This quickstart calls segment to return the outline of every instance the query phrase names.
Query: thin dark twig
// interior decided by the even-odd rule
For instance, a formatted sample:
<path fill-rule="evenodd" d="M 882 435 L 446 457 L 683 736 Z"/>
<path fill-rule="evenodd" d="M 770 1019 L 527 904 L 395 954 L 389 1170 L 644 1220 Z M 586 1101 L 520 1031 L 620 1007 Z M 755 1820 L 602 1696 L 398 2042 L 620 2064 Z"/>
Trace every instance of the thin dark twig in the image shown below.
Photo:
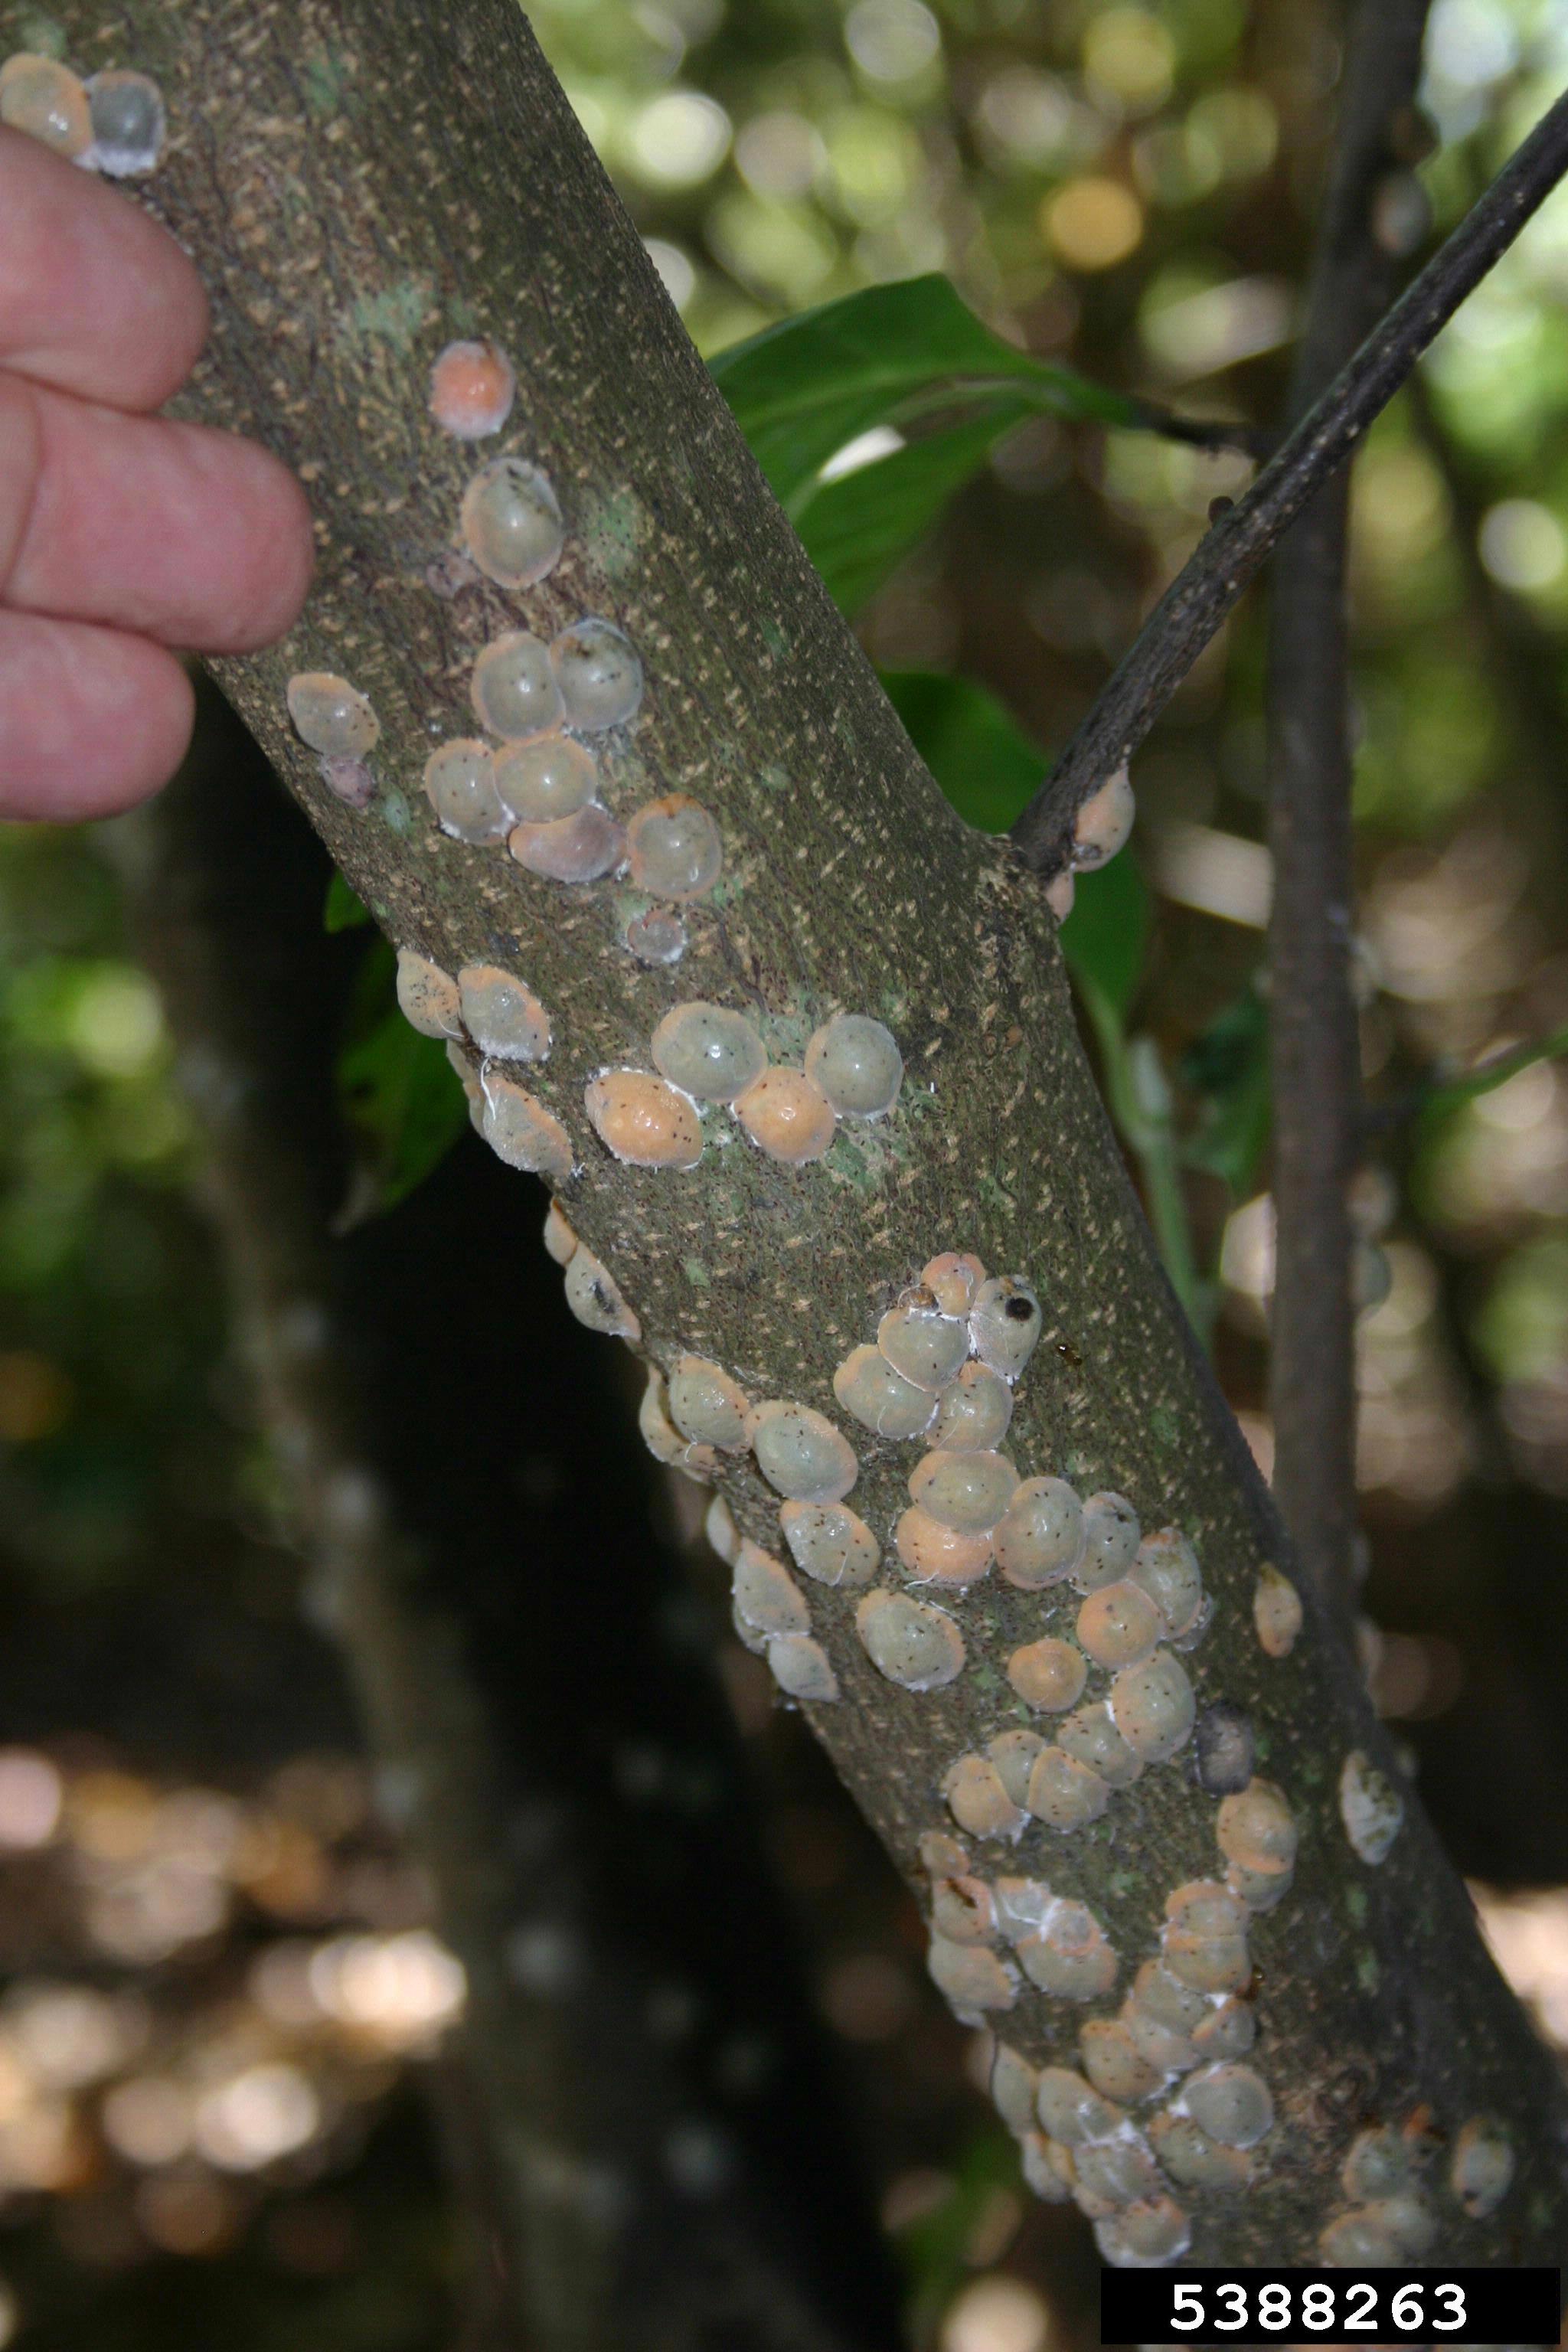
<path fill-rule="evenodd" d="M 1269 929 L 1274 1200 L 1277 1234 L 1269 1383 L 1275 1441 L 1274 1488 L 1303 1570 L 1325 1593 L 1344 1600 L 1353 1591 L 1356 1528 L 1353 1239 L 1348 1194 L 1362 1145 L 1359 1026 L 1350 974 L 1353 866 L 1346 578 L 1349 467 L 1340 467 L 1281 543 L 1271 573 L 1268 689 L 1269 829 L 1275 879 Z M 1379 188 L 1396 162 L 1396 132 L 1417 84 L 1428 0 L 1354 0 L 1331 162 L 1290 390 L 1289 420 L 1303 416 L 1375 327 L 1390 294 L 1394 261 L 1377 228 Z"/>
<path fill-rule="evenodd" d="M 1050 873 L 1064 866 L 1076 810 L 1130 757 L 1279 538 L 1347 457 L 1466 296 L 1478 285 L 1568 168 L 1568 99 L 1561 97 L 1516 152 L 1490 186 L 1237 503 L 1221 515 L 1156 608 L 1055 767 L 1013 828 L 1014 843 L 1029 864 Z"/>
<path fill-rule="evenodd" d="M 1279 444 L 1278 435 L 1237 420 L 1188 417 L 1142 395 L 1135 395 L 1132 402 L 1138 428 L 1206 451 L 1234 450 L 1261 463 L 1273 454 Z"/>

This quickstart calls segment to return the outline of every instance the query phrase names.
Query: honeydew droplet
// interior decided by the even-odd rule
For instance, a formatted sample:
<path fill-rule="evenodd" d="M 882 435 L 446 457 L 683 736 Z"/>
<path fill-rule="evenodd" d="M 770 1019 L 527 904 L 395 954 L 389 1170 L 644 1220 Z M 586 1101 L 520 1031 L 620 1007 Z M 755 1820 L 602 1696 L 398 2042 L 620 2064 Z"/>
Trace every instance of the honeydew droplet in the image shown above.
<path fill-rule="evenodd" d="M 971 1345 L 981 1360 L 1011 1383 L 1020 1378 L 1038 1341 L 1043 1324 L 1039 1302 L 1031 1287 L 1018 1276 L 994 1277 L 979 1286 L 968 1320 Z"/>
<path fill-rule="evenodd" d="M 491 1148 L 509 1166 L 563 1181 L 571 1175 L 574 1160 L 569 1138 L 560 1122 L 538 1098 L 515 1083 L 487 1071 L 480 1077 L 484 1106 L 480 1131 Z M 568 1293 L 577 1263 L 575 1256 L 568 1269 Z"/>
<path fill-rule="evenodd" d="M 912 1692 L 921 1693 L 951 1684 L 963 1669 L 966 1649 L 957 1624 L 943 1610 L 879 1587 L 867 1593 L 857 1606 L 856 1625 L 863 1648 L 885 1678 Z"/>
<path fill-rule="evenodd" d="M 929 1453 L 910 1474 L 908 1486 L 912 1504 L 941 1524 L 963 1533 L 988 1533 L 1001 1517 L 1019 1481 L 1014 1465 L 997 1452 Z"/>
<path fill-rule="evenodd" d="M 88 96 L 79 78 L 58 60 L 27 52 L 17 52 L 0 64 L 0 121 L 47 146 L 73 162 L 88 158 L 93 137 Z"/>
<path fill-rule="evenodd" d="M 749 1138 L 769 1156 L 790 1165 L 805 1165 L 823 1157 L 833 1140 L 837 1122 L 830 1105 L 805 1073 L 777 1066 L 768 1068 L 734 1103 L 734 1113 Z"/>
<path fill-rule="evenodd" d="M 613 1156 L 628 1164 L 653 1169 L 691 1169 L 700 1159 L 703 1146 L 700 1121 L 694 1104 L 664 1079 L 644 1072 L 620 1069 L 601 1072 L 588 1081 L 584 1090 L 584 1105 L 594 1129 Z"/>
<path fill-rule="evenodd" d="M 290 677 L 285 695 L 291 720 L 301 740 L 322 758 L 363 760 L 373 751 L 380 737 L 380 723 L 368 698 L 342 677 L 330 673 L 302 673 Z"/>
<path fill-rule="evenodd" d="M 742 1390 L 719 1365 L 689 1353 L 679 1357 L 668 1377 L 668 1407 L 676 1425 L 690 1441 L 712 1444 L 723 1451 L 736 1453 L 746 1450 L 749 1403 Z"/>
<path fill-rule="evenodd" d="M 592 882 L 617 870 L 626 861 L 626 840 L 620 827 L 604 808 L 591 803 L 555 822 L 519 824 L 507 835 L 509 852 L 518 864 L 542 878 L 571 884 Z"/>
<path fill-rule="evenodd" d="M 513 975 L 495 965 L 468 965 L 460 970 L 458 978 L 463 1024 L 483 1054 L 496 1058 L 534 1063 L 548 1057 L 552 1033 L 549 1014 L 532 990 Z"/>
<path fill-rule="evenodd" d="M 488 340 L 451 341 L 439 352 L 431 369 L 428 407 L 437 425 L 459 440 L 473 441 L 500 431 L 510 413 L 517 383 L 511 363 L 498 343 Z"/>
<path fill-rule="evenodd" d="M 895 1544 L 900 1558 L 911 1582 L 963 1588 L 987 1574 L 993 1555 L 993 1539 L 989 1531 L 961 1531 L 946 1526 L 915 1506 L 901 1515 L 895 1528 Z"/>
<path fill-rule="evenodd" d="M 954 1379 L 968 1352 L 968 1339 L 965 1324 L 942 1315 L 932 1301 L 920 1294 L 884 1315 L 878 1327 L 877 1348 L 902 1378 L 935 1396 Z"/>
<path fill-rule="evenodd" d="M 865 1522 L 843 1503 L 819 1504 L 789 1499 L 780 1506 L 781 1530 L 798 1568 L 819 1583 L 847 1590 L 862 1589 L 872 1582 L 881 1554 L 876 1538 Z"/>
<path fill-rule="evenodd" d="M 550 656 L 569 724 L 584 731 L 598 731 L 627 723 L 639 707 L 643 690 L 643 665 L 628 638 L 614 625 L 602 617 L 587 616 L 560 633 L 551 643 Z"/>
<path fill-rule="evenodd" d="M 955 1379 L 942 1393 L 928 1440 L 932 1448 L 952 1452 L 990 1451 L 997 1448 L 1010 1425 L 1013 1411 L 1012 1392 L 1006 1383 L 986 1367 L 973 1360 L 963 1365 Z"/>
<path fill-rule="evenodd" d="M 1088 1666 L 1082 1653 L 1069 1643 L 1056 1637 L 1047 1637 L 1013 1651 L 1005 1667 L 1009 1683 L 1026 1705 L 1039 1712 L 1064 1712 L 1075 1706 L 1086 1685 Z"/>
<path fill-rule="evenodd" d="M 395 987 L 397 1002 L 405 1019 L 420 1034 L 437 1039 L 457 1038 L 462 1032 L 458 987 L 449 975 L 430 961 L 411 949 L 404 948 L 397 951 Z"/>
<path fill-rule="evenodd" d="M 765 1654 L 769 1668 L 780 1688 L 791 1696 L 806 1703 L 833 1704 L 840 1698 L 840 1689 L 836 1674 L 825 1649 L 817 1640 L 807 1634 L 787 1634 L 770 1638 Z"/>
<path fill-rule="evenodd" d="M 553 1199 L 548 1211 L 543 1230 L 544 1245 L 547 1253 L 556 1264 L 563 1266 L 568 1264 L 578 1247 L 577 1235 Z"/>
<path fill-rule="evenodd" d="M 493 755 L 489 745 L 477 739 L 455 739 L 436 748 L 426 762 L 423 782 L 442 833 L 471 845 L 489 845 L 505 837 L 510 819 L 498 790 Z"/>
<path fill-rule="evenodd" d="M 605 1335 L 619 1337 L 635 1343 L 641 1338 L 640 1321 L 626 1301 L 618 1286 L 602 1262 L 581 1243 L 565 1268 L 564 1292 L 569 1309 L 586 1328 Z"/>
<path fill-rule="evenodd" d="M 1025 1479 L 1015 1491 L 994 1533 L 997 1564 L 1005 1580 L 1023 1591 L 1040 1591 L 1068 1577 L 1080 1559 L 1084 1546 L 1084 1510 L 1077 1494 L 1067 1482 L 1051 1476 Z"/>
<path fill-rule="evenodd" d="M 143 175 L 156 168 L 166 133 L 166 114 L 162 91 L 152 77 L 129 69 L 113 69 L 92 76 L 85 85 L 92 132 L 91 163 L 102 173 L 116 178 Z"/>
<path fill-rule="evenodd" d="M 832 1382 L 839 1403 L 867 1428 L 887 1438 L 905 1439 L 919 1435 L 930 1423 L 936 1407 L 932 1396 L 900 1375 L 876 1348 L 868 1344 L 858 1347 L 836 1369 Z"/>
<path fill-rule="evenodd" d="M 472 704 L 480 723 L 490 732 L 509 740 L 521 741 L 555 727 L 562 715 L 561 697 L 546 644 L 528 631 L 507 632 L 483 647 L 476 659 L 470 687 Z"/>
<path fill-rule="evenodd" d="M 699 898 L 713 889 L 722 870 L 722 842 L 716 823 L 708 811 L 690 795 L 676 793 L 643 805 L 629 820 L 626 835 L 632 877 L 637 887 L 655 897 L 683 902 Z"/>
<path fill-rule="evenodd" d="M 972 1753 L 960 1758 L 943 1777 L 942 1794 L 957 1824 L 973 1837 L 1016 1841 L 1026 1824 L 1027 1813 L 1009 1792 L 994 1763 L 989 1758 Z"/>
<path fill-rule="evenodd" d="M 1093 871 L 1106 864 L 1124 846 L 1131 835 L 1136 815 L 1136 800 L 1126 766 L 1118 769 L 1079 810 L 1075 822 L 1072 863 L 1076 872 Z"/>
<path fill-rule="evenodd" d="M 469 558 L 485 576 L 502 588 L 517 589 L 538 583 L 557 565 L 564 544 L 564 529 L 558 501 L 548 476 L 534 463 L 513 456 L 493 458 L 474 476 L 464 493 L 459 521 Z"/>
<path fill-rule="evenodd" d="M 788 1498 L 819 1503 L 838 1502 L 854 1487 L 858 1467 L 853 1450 L 834 1425 L 813 1409 L 788 1400 L 769 1400 L 755 1406 L 749 1416 L 748 1436 L 760 1471 L 776 1493 Z"/>
<path fill-rule="evenodd" d="M 595 801 L 598 789 L 598 771 L 593 754 L 584 746 L 558 733 L 547 732 L 525 743 L 510 743 L 495 755 L 494 774 L 497 793 L 504 809 L 515 822 L 531 825 L 546 825 L 571 817 Z"/>
<path fill-rule="evenodd" d="M 902 1082 L 903 1062 L 896 1039 L 882 1023 L 864 1014 L 839 1013 L 817 1030 L 808 1043 L 805 1063 L 806 1073 L 815 1080 L 840 1116 L 873 1119 L 887 1115 L 895 1102 Z"/>
<path fill-rule="evenodd" d="M 677 1004 L 662 1018 L 652 1034 L 651 1052 L 656 1067 L 673 1084 L 700 1100 L 730 1103 L 754 1083 L 766 1069 L 766 1051 L 753 1024 L 739 1013 L 700 1000 Z"/>

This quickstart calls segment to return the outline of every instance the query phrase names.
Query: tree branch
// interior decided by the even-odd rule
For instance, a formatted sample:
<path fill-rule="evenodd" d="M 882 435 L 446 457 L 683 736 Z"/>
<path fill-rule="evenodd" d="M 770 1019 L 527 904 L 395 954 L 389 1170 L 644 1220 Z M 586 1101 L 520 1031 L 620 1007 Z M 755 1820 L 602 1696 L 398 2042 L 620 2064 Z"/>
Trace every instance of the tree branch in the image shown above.
<path fill-rule="evenodd" d="M 1568 99 L 1561 97 L 1521 145 L 1486 193 L 1286 439 L 1247 491 L 1219 518 L 1168 590 L 1011 833 L 1015 845 L 1029 865 L 1050 875 L 1067 865 L 1075 813 L 1137 749 L 1182 681 L 1280 538 L 1340 467 L 1454 311 L 1481 280 L 1568 168 Z"/>
<path fill-rule="evenodd" d="M 1361 1150 L 1359 1024 L 1351 982 L 1352 912 L 1354 896 L 1346 582 L 1349 468 L 1340 469 L 1281 543 L 1273 566 L 1268 659 L 1269 831 L 1275 881 L 1268 936 L 1276 1273 L 1271 1320 L 1270 1398 L 1275 1436 L 1274 1491 L 1305 1570 L 1325 1593 L 1346 1603 L 1352 1590 L 1357 1516 L 1353 1256 L 1348 1192 Z M 1392 136 L 1417 86 L 1428 0 L 1357 0 L 1350 31 L 1337 131 L 1289 402 L 1289 421 L 1300 420 L 1373 329 L 1390 292 L 1393 260 L 1375 235 L 1374 205 L 1380 183 L 1395 160 Z"/>
<path fill-rule="evenodd" d="M 244 715 L 391 937 L 447 974 L 499 961 L 549 1009 L 552 1046 L 518 1075 L 569 1140 L 552 1186 L 599 1270 L 569 1278 L 587 1314 L 626 1331 L 662 1374 L 695 1354 L 762 1405 L 803 1406 L 832 1426 L 752 1416 L 710 1469 L 750 1541 L 739 1601 L 807 1629 L 805 1714 L 934 1920 L 931 1967 L 963 2015 L 986 2015 L 1010 2054 L 998 2090 L 1041 2194 L 1076 2197 L 1111 2259 L 1316 2261 L 1346 2234 L 1344 2158 L 1370 2121 L 1430 2114 L 1461 2153 L 1465 2126 L 1500 2114 L 1516 2169 L 1489 2211 L 1468 2213 L 1438 2148 L 1418 2141 L 1419 2203 L 1456 2260 L 1559 2260 L 1568 2234 L 1558 2154 L 1561 2100 L 1321 1607 L 1278 1574 L 1284 1530 L 1157 1265 L 1079 1042 L 1049 908 L 1014 854 L 963 824 L 924 770 L 762 479 L 512 0 L 392 13 L 366 0 L 59 0 L 76 53 L 123 55 L 160 74 L 178 136 L 147 197 L 200 260 L 214 304 L 216 341 L 192 405 L 213 420 L 261 432 L 311 483 L 321 551 L 310 607 L 285 646 L 223 667 Z M 1172 1613 L 1130 1600 L 1132 1622 L 1187 1642 L 1125 1685 L 1074 1639 L 1113 1655 L 1114 1603 L 1001 1574 L 988 1544 L 899 1549 L 921 1449 L 851 1416 L 835 1382 L 939 1253 L 967 1250 L 1038 1296 L 1005 1288 L 977 1336 L 994 1355 L 1038 1333 L 1013 1400 L 1007 1446 L 1019 1472 L 1121 1495 L 1160 1540 L 1139 1559 Z M 648 896 L 616 877 L 568 885 L 439 832 L 419 786 L 432 742 L 473 734 L 472 665 L 485 641 L 523 626 L 548 639 L 585 613 L 612 618 L 639 651 L 647 688 L 634 726 L 596 736 L 604 800 L 623 823 L 673 788 L 701 799 L 722 846 L 717 887 L 683 902 L 683 959 L 650 968 L 626 950 Z M 875 1015 L 895 1032 L 905 1076 L 885 1117 L 845 1119 L 824 1156 L 797 1164 L 754 1146 L 726 1111 L 661 1108 L 677 1166 L 642 1164 L 606 1147 L 605 1076 L 648 1068 L 653 1031 L 681 1000 L 711 1000 L 752 1021 L 773 1066 L 798 1070 L 807 1038 L 839 1010 Z M 560 494 L 566 545 L 548 575 L 514 593 L 453 579 L 449 551 L 477 459 L 432 422 L 426 394 L 437 351 L 476 331 L 498 336 L 517 366 L 518 406 L 503 448 L 542 466 Z M 1229 1988 L 1218 2047 L 1246 2053 L 1242 2137 L 1271 2116 L 1255 2147 L 1207 2161 L 1162 2075 L 1138 2064 L 1129 2026 L 1166 1957 Z M 370 805 L 339 800 L 289 728 L 289 675 L 345 667 L 381 719 Z M 863 1527 L 837 1581 L 791 1572 L 780 1492 L 806 1484 L 849 1499 Z M 1026 2104 L 1044 2063 L 1120 2084 L 1132 2128 L 1090 2156 L 1058 2105 Z M 1073 1727 L 1121 1785 L 1063 1748 L 1037 1676 L 1078 1659 L 1091 1715 Z M 1282 1796 L 1250 1783 L 1269 1869 L 1233 1864 L 1251 1844 L 1218 1791 L 1249 1768 L 1248 1733 Z M 504 1212 L 462 1234 L 480 1269 L 506 1265 L 522 1239 Z M 419 1438 L 464 1470 L 462 1438 L 433 1399 Z M 1213 1622 L 1199 1610 L 1181 1538 L 1195 1546 Z M 590 1597 L 604 1591 L 602 1561 L 585 1548 L 578 1572 Z M 1118 1505 L 1089 1517 L 1121 1548 Z M 1041 1934 L 1009 1907 L 1019 1877 Z M 1192 1897 L 1234 1867 L 1240 1892 Z M 1176 2013 L 1208 2035 L 1210 2003 Z"/>

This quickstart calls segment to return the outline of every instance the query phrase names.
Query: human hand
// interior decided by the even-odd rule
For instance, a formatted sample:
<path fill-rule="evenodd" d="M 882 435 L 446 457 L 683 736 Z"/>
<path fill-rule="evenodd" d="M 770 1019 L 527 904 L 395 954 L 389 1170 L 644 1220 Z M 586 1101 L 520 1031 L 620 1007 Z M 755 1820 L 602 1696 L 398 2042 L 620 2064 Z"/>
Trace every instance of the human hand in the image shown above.
<path fill-rule="evenodd" d="M 0 817 L 67 820 L 103 815 L 135 803 L 168 779 L 189 740 L 194 702 L 189 680 L 169 647 L 212 653 L 253 650 L 289 628 L 303 603 L 313 560 L 309 507 L 291 473 L 254 442 L 151 415 L 185 379 L 205 339 L 208 307 L 195 268 L 169 236 L 124 195 L 22 134 L 0 125 Z"/>

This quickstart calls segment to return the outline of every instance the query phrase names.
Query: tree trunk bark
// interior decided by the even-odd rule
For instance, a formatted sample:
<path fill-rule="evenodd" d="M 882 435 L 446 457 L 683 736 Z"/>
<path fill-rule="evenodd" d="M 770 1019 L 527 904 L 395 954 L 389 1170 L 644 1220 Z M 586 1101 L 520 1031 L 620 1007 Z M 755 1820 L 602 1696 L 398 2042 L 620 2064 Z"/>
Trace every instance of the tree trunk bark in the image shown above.
<path fill-rule="evenodd" d="M 1315 1600 L 1289 1651 L 1281 1526 L 1155 1263 L 1078 1041 L 1052 921 L 1038 887 L 1006 847 L 966 830 L 925 772 L 757 472 L 531 38 L 510 0 L 386 14 L 363 0 L 73 2 L 61 11 L 77 60 L 142 67 L 164 85 L 173 138 L 146 197 L 201 261 L 216 320 L 191 411 L 259 434 L 303 473 L 319 515 L 321 572 L 304 620 L 281 649 L 222 672 L 244 715 L 389 935 L 442 968 L 502 962 L 549 1008 L 555 1045 L 529 1086 L 571 1139 L 557 1198 L 636 1311 L 646 1356 L 667 1370 L 688 1349 L 719 1363 L 757 1401 L 796 1400 L 847 1429 L 858 1458 L 851 1502 L 882 1545 L 881 1587 L 904 1597 L 892 1540 L 918 1449 L 871 1437 L 837 1409 L 832 1373 L 939 1252 L 964 1249 L 1035 1286 L 1045 1317 L 1008 1438 L 1019 1471 L 1128 1496 L 1145 1527 L 1186 1532 L 1215 1605 L 1207 1637 L 1187 1655 L 1201 1733 L 1069 1832 L 1033 1817 L 1016 1843 L 969 1833 L 967 1877 L 1028 1876 L 1089 1907 L 1113 1954 L 1115 1983 L 1085 2006 L 1021 1983 L 1005 1950 L 962 1965 L 940 1944 L 936 1962 L 1025 2062 L 1124 2073 L 1136 2134 L 1121 2176 L 1083 2144 L 1026 2142 L 1038 2185 L 1072 2181 L 1110 2260 L 1314 2261 L 1348 2240 L 1344 2158 L 1368 2126 L 1429 2122 L 1411 2146 L 1422 2227 L 1447 2261 L 1559 2260 L 1565 2248 L 1554 2074 L 1479 1942 L 1466 1898 L 1407 1793 L 1394 1836 L 1399 1766 Z M 616 879 L 564 887 L 439 833 L 419 791 L 432 742 L 473 734 L 468 672 L 484 640 L 525 625 L 545 638 L 588 612 L 627 632 L 648 676 L 637 726 L 601 759 L 605 796 L 619 818 L 671 789 L 700 798 L 722 835 L 723 879 L 684 911 L 690 944 L 675 968 L 641 965 L 623 943 L 640 900 Z M 712 1114 L 694 1169 L 645 1169 L 610 1156 L 584 1114 L 584 1084 L 606 1067 L 648 1068 L 651 1030 L 679 999 L 743 1005 L 785 1063 L 836 1008 L 876 1015 L 896 1033 L 906 1078 L 887 1120 L 843 1126 L 826 1158 L 797 1169 L 763 1153 Z M 809 1585 L 809 1619 L 841 1694 L 806 1711 L 859 1801 L 912 1880 L 954 1827 L 942 1793 L 949 1769 L 1000 1734 L 1035 1727 L 1006 1673 L 1019 1646 L 1073 1633 L 1077 1594 L 1021 1590 L 992 1574 L 942 1594 L 963 1670 L 921 1691 L 888 1679 L 860 1643 L 856 1592 Z M 558 489 L 568 535 L 558 568 L 520 596 L 472 580 L 451 594 L 458 508 L 476 460 L 430 419 L 429 363 L 450 338 L 493 334 L 517 364 L 518 401 L 500 446 L 541 463 Z M 1149 2088 L 1109 2027 L 1140 1966 L 1161 1956 L 1236 1984 L 1235 1946 L 1247 1972 L 1222 2029 L 1272 2101 L 1275 2122 L 1251 2150 L 1202 2148 L 1169 2108 L 1190 2073 Z M 1239 1844 L 1218 1792 L 1249 1731 L 1300 1832 L 1293 1885 L 1210 1950 L 1215 1912 L 1167 1907 L 1179 1888 L 1221 1880 Z M 286 678 L 317 668 L 345 673 L 380 714 L 376 797 L 361 812 L 335 798 L 288 725 Z M 1449 2181 L 1492 2116 L 1517 2167 L 1505 2195 L 1473 2219 Z M 781 1555 L 778 1499 L 748 1456 L 722 1456 L 718 1476 L 746 1537 Z M 501 1222 L 471 1241 L 501 1258 L 524 1240 Z M 461 1445 L 432 1398 L 426 1443 Z M 1002 2085 L 1016 2125 L 1026 2126 L 1014 2069 Z M 1157 1737 L 1130 1696 L 1118 1719 Z"/>

